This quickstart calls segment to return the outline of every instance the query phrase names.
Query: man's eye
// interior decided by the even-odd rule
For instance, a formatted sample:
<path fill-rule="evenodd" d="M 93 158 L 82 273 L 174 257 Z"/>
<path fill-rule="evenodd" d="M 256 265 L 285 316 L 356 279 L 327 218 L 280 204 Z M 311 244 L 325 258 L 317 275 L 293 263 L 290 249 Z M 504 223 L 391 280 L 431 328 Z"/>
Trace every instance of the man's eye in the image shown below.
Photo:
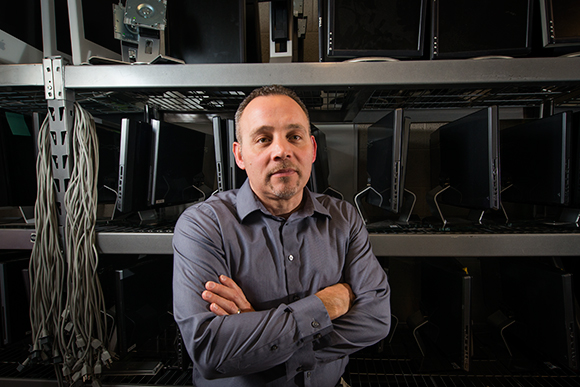
<path fill-rule="evenodd" d="M 268 138 L 263 137 L 261 138 L 260 138 L 256 141 L 259 143 L 264 143 L 268 142 Z"/>

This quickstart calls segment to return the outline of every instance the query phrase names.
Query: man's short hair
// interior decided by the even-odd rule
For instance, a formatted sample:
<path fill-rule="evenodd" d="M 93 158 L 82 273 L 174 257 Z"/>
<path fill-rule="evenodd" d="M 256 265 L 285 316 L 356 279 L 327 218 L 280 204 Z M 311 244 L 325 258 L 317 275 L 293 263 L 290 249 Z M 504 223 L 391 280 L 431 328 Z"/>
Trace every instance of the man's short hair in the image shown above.
<path fill-rule="evenodd" d="M 278 85 L 268 85 L 270 86 L 265 86 L 255 89 L 248 95 L 245 98 L 240 104 L 235 114 L 236 138 L 239 143 L 240 141 L 239 128 L 239 124 L 242 114 L 249 103 L 254 99 L 261 96 L 280 95 L 288 96 L 298 104 L 304 112 L 307 118 L 308 122 L 310 122 L 308 110 L 305 105 L 294 91 L 286 87 Z M 310 128 L 308 128 L 309 132 Z"/>

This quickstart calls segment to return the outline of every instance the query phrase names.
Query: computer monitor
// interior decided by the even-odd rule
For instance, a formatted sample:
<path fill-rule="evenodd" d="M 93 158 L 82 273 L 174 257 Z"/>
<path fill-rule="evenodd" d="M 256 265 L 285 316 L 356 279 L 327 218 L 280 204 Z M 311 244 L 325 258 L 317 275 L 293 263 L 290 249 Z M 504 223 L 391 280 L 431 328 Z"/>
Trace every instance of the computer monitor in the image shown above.
<path fill-rule="evenodd" d="M 205 195 L 198 188 L 204 182 L 203 175 L 203 164 L 205 148 L 205 134 L 201 132 L 152 118 L 151 123 L 152 130 L 151 153 L 151 179 L 148 199 L 151 206 L 165 206 L 195 202 Z"/>
<path fill-rule="evenodd" d="M 116 125 L 97 120 L 101 122 L 96 122 L 96 129 L 99 146 L 99 165 L 97 183 L 98 203 L 103 204 L 114 204 L 117 200 L 117 195 L 119 172 L 120 146 L 121 135 L 120 130 Z"/>
<path fill-rule="evenodd" d="M 226 119 L 216 116 L 212 120 L 215 157 L 218 192 L 222 192 L 231 189 L 241 188 L 247 177 L 246 172 L 238 167 L 233 152 L 233 144 L 235 140 L 235 121 L 232 119 Z"/>
<path fill-rule="evenodd" d="M 29 259 L 30 253 L 22 252 L 2 252 L 0 256 L 0 323 L 2 330 L 2 344 L 6 345 L 17 342 L 25 338 L 30 331 L 29 302 L 28 297 L 29 285 L 25 276 L 28 272 Z"/>
<path fill-rule="evenodd" d="M 580 5 L 577 1 L 571 0 L 540 0 L 539 3 L 540 8 L 543 43 L 544 47 L 553 47 L 576 46 L 580 45 L 580 28 L 578 21 L 580 18 Z"/>
<path fill-rule="evenodd" d="M 38 0 L 25 0 L 16 2 L 12 1 L 8 1 L 4 2 L 0 16 L 0 63 L 11 64 L 42 63 L 43 57 L 42 23 L 41 14 L 41 7 Z"/>
<path fill-rule="evenodd" d="M 504 129 L 500 131 L 501 146 L 502 201 L 511 202 L 545 205 L 568 205 L 570 200 L 570 165 L 572 112 L 563 112 L 558 114 Z"/>
<path fill-rule="evenodd" d="M 499 141 L 499 128 L 498 109 L 495 105 L 477 111 L 459 119 L 443 125 L 431 134 L 430 139 L 431 175 L 431 183 L 434 188 L 428 193 L 428 201 L 433 215 L 443 217 L 439 204 L 444 204 L 481 211 L 499 209 L 501 204 L 500 196 Z"/>
<path fill-rule="evenodd" d="M 421 260 L 421 309 L 429 324 L 429 329 L 419 330 L 422 337 L 428 340 L 446 356 L 451 368 L 459 368 L 469 372 L 472 352 L 472 324 L 471 320 L 472 298 L 472 278 L 464 267 L 457 259 L 449 257 L 430 257 Z M 428 350 L 426 356 L 430 355 Z"/>
<path fill-rule="evenodd" d="M 151 147 L 152 129 L 150 124 L 133 119 L 127 118 L 123 118 L 121 124 L 121 132 L 119 158 L 119 165 L 117 199 L 117 209 L 124 213 L 145 210 L 149 209 L 148 200 L 149 183 L 151 176 Z"/>
<path fill-rule="evenodd" d="M 161 333 L 173 322 L 172 314 L 172 270 L 173 260 L 171 255 L 162 255 L 160 256 L 146 256 L 141 258 L 135 263 L 115 271 L 115 284 L 116 292 L 115 305 L 119 353 L 125 355 L 133 350 L 138 349 L 148 341 Z"/>
<path fill-rule="evenodd" d="M 17 113 L 0 110 L 0 206 L 34 206 L 36 199 L 37 182 L 36 177 L 36 162 L 35 135 L 32 117 Z"/>
<path fill-rule="evenodd" d="M 167 3 L 166 52 L 171 57 L 180 59 L 189 64 L 198 63 L 241 63 L 246 62 L 246 0 L 211 1 L 195 2 L 187 0 L 172 0 Z"/>
<path fill-rule="evenodd" d="M 44 57 L 54 57 L 59 56 L 65 58 L 68 62 L 72 62 L 72 52 L 71 39 L 67 0 L 40 0 L 42 12 L 42 25 L 43 47 Z"/>
<path fill-rule="evenodd" d="M 316 159 L 312 166 L 311 175 L 307 185 L 312 192 L 321 193 L 325 193 L 330 186 L 328 180 L 330 172 L 326 139 L 326 135 L 317 127 L 311 124 L 311 135 L 313 135 L 317 144 Z"/>
<path fill-rule="evenodd" d="M 88 63 L 90 58 L 100 58 L 121 61 L 121 44 L 119 40 L 115 39 L 114 32 L 114 22 L 113 5 L 118 4 L 118 0 L 102 0 L 98 1 L 90 0 L 67 0 L 68 4 L 68 11 L 70 27 L 73 65 L 79 65 L 83 63 Z"/>
<path fill-rule="evenodd" d="M 432 29 L 430 47 L 432 58 L 468 58 L 486 56 L 522 56 L 531 52 L 532 16 L 532 0 L 496 0 L 484 1 L 442 0 L 431 0 L 432 12 Z"/>
<path fill-rule="evenodd" d="M 404 189 L 408 144 L 410 129 L 410 119 L 404 115 L 403 109 L 396 109 L 373 124 L 368 128 L 367 147 L 367 166 L 368 180 L 372 188 L 367 198 L 368 203 L 395 213 L 399 213 L 403 205 Z"/>
<path fill-rule="evenodd" d="M 427 0 L 402 0 L 388 1 L 360 0 L 319 0 L 319 17 L 320 61 L 333 61 L 364 57 L 395 58 L 417 58 L 423 56 L 424 40 L 427 12 Z"/>
<path fill-rule="evenodd" d="M 573 276 L 562 269 L 530 257 L 522 258 L 512 258 L 502 258 L 500 263 L 501 289 L 504 314 L 515 319 L 515 325 L 506 332 L 507 344 L 511 346 L 516 340 L 522 350 L 529 354 L 537 351 L 546 356 L 546 360 L 577 370 L 578 366 L 577 344 L 577 330 L 575 314 L 575 302 L 573 288 Z"/>
<path fill-rule="evenodd" d="M 575 112 L 572 117 L 571 144 L 570 176 L 570 207 L 576 208 L 580 208 L 580 112 Z"/>

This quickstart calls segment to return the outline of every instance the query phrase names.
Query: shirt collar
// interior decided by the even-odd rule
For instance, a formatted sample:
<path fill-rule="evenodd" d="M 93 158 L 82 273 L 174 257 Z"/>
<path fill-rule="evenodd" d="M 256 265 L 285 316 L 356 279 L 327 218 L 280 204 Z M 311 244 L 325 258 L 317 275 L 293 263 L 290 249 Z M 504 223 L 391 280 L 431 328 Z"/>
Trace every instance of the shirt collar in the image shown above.
<path fill-rule="evenodd" d="M 264 215 L 273 216 L 265 207 L 252 190 L 247 179 L 237 193 L 236 205 L 238 214 L 242 222 L 250 214 L 256 211 L 261 211 Z M 290 216 L 290 219 L 297 218 L 304 218 L 318 214 L 329 217 L 331 217 L 329 212 L 320 202 L 317 198 L 320 195 L 312 193 L 309 189 L 305 187 L 304 192 L 305 203 L 301 208 Z"/>

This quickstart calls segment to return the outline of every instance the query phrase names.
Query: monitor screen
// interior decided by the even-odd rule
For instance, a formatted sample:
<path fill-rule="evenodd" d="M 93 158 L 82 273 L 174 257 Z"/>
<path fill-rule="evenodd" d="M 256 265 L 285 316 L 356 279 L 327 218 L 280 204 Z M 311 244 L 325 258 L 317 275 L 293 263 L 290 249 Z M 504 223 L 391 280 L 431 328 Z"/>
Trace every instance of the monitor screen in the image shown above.
<path fill-rule="evenodd" d="M 532 0 L 502 0 L 480 1 L 446 0 L 432 0 L 432 23 L 431 52 L 432 58 L 465 58 L 485 56 L 520 56 L 528 54 L 531 50 Z"/>
<path fill-rule="evenodd" d="M 501 156 L 502 192 L 502 200 L 509 202 L 515 202 L 544 205 L 568 205 L 570 197 L 569 175 L 570 157 L 572 112 L 563 112 L 552 116 L 504 129 L 500 132 L 501 142 Z"/>
<path fill-rule="evenodd" d="M 574 0 L 540 0 L 540 9 L 542 28 L 543 43 L 544 47 L 569 46 L 575 46 L 580 44 L 580 26 L 578 22 L 580 18 L 580 3 Z"/>
<path fill-rule="evenodd" d="M 369 193 L 367 199 L 368 203 L 395 213 L 399 212 L 402 206 L 405 177 L 406 161 L 410 124 L 410 119 L 405 117 L 403 109 L 397 109 L 383 117 L 368 128 L 367 151 L 367 171 L 370 185 L 373 189 Z"/>
<path fill-rule="evenodd" d="M 121 44 L 119 40 L 115 39 L 114 32 L 114 22 L 113 5 L 118 4 L 118 0 L 104 0 L 99 1 L 87 0 L 68 0 L 68 10 L 71 38 L 73 64 L 78 65 L 84 63 L 88 63 L 90 58 L 94 57 L 98 57 L 116 60 L 121 60 Z"/>
<path fill-rule="evenodd" d="M 187 63 L 239 63 L 246 62 L 246 37 L 245 0 L 209 1 L 196 2 L 188 0 L 170 0 L 167 5 L 167 26 L 166 30 L 167 54 L 171 57 L 183 60 Z"/>
<path fill-rule="evenodd" d="M 121 135 L 120 130 L 112 125 L 100 123 L 96 123 L 96 128 L 99 145 L 99 166 L 97 183 L 98 197 L 98 203 L 115 203 L 117 199 L 117 194 L 119 171 L 120 145 Z"/>
<path fill-rule="evenodd" d="M 0 63 L 14 64 L 35 63 L 42 63 L 43 57 L 43 46 L 41 8 L 39 0 L 25 0 L 16 2 L 12 1 L 7 1 L 2 5 L 2 9 L 0 13 Z"/>
<path fill-rule="evenodd" d="M 153 119 L 151 121 L 152 129 L 151 178 L 149 194 L 149 205 L 154 206 L 164 206 L 196 202 L 204 194 L 197 189 L 204 182 L 203 175 L 203 163 L 205 148 L 205 134 L 200 132 L 165 122 Z"/>
<path fill-rule="evenodd" d="M 466 371 L 470 369 L 472 333 L 471 324 L 472 277 L 467 274 L 464 266 L 456 258 L 442 257 L 430 257 L 421 261 L 421 310 L 425 315 L 430 325 L 435 327 L 435 330 L 426 330 L 427 334 L 422 336 L 432 341 L 448 360 L 451 368 L 455 365 Z M 436 334 L 428 335 L 432 331 L 438 332 Z"/>
<path fill-rule="evenodd" d="M 33 122 L 31 117 L 17 113 L 0 110 L 0 206 L 34 206 L 36 199 L 36 155 Z"/>
<path fill-rule="evenodd" d="M 119 157 L 118 187 L 117 192 L 117 209 L 125 213 L 149 209 L 148 200 L 148 194 L 151 171 L 150 166 L 152 129 L 150 124 L 129 118 L 123 118 L 121 125 L 121 131 Z"/>
<path fill-rule="evenodd" d="M 431 178 L 433 187 L 438 186 L 447 189 L 439 195 L 439 202 L 455 206 L 479 210 L 500 209 L 499 158 L 499 128 L 498 109 L 494 106 L 477 111 L 441 127 L 431 134 L 430 142 L 431 154 Z"/>
<path fill-rule="evenodd" d="M 147 256 L 140 258 L 137 262 L 115 271 L 116 305 L 116 318 L 119 349 L 119 354 L 124 355 L 133 350 L 138 349 L 148 341 L 158 335 L 172 323 L 172 267 L 173 261 L 171 255 L 164 256 Z"/>
<path fill-rule="evenodd" d="M 542 262 L 530 257 L 522 258 L 502 258 L 500 265 L 501 291 L 504 311 L 506 315 L 515 319 L 514 327 L 506 331 L 508 344 L 514 344 L 514 339 L 518 339 L 518 343 L 549 356 L 550 361 L 578 370 L 575 307 L 575 300 L 573 288 L 573 275 L 550 264 Z"/>
<path fill-rule="evenodd" d="M 2 343 L 5 345 L 20 341 L 25 338 L 30 329 L 29 304 L 28 296 L 29 286 L 27 279 L 30 252 L 2 252 L 0 256 L 0 327 L 2 327 Z"/>
<path fill-rule="evenodd" d="M 227 153 L 229 182 L 229 186 L 233 189 L 241 188 L 247 177 L 247 175 L 245 171 L 239 168 L 235 160 L 235 156 L 233 152 L 233 144 L 236 140 L 235 120 L 227 120 Z"/>
<path fill-rule="evenodd" d="M 329 188 L 329 184 L 328 180 L 330 171 L 329 167 L 328 150 L 326 140 L 326 135 L 317 127 L 311 124 L 311 133 L 315 138 L 317 144 L 316 159 L 312 166 L 311 175 L 308 183 L 308 187 L 312 192 L 323 193 Z"/>
<path fill-rule="evenodd" d="M 340 60 L 361 57 L 414 58 L 423 56 L 425 22 L 426 18 L 427 0 L 389 0 L 385 1 L 365 0 L 323 0 L 318 3 L 322 6 L 320 14 L 322 21 L 326 23 L 326 30 L 324 24 L 320 24 L 321 48 L 321 61 L 334 60 Z"/>

